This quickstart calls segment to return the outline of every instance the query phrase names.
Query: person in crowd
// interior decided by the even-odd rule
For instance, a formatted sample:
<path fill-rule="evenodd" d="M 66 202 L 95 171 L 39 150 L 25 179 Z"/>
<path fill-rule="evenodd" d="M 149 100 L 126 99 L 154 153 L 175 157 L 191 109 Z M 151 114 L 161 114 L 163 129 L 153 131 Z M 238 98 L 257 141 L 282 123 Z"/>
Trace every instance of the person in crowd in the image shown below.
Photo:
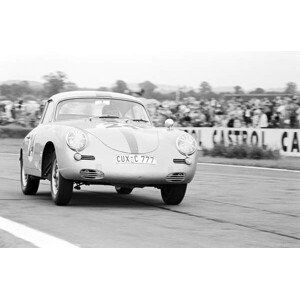
<path fill-rule="evenodd" d="M 228 119 L 227 126 L 228 128 L 232 128 L 234 127 L 235 115 L 233 111 L 232 111 L 229 116 L 229 121 Z"/>
<path fill-rule="evenodd" d="M 233 124 L 234 128 L 241 128 L 242 127 L 242 123 L 239 117 L 237 115 L 236 117 L 235 115 Z"/>
<path fill-rule="evenodd" d="M 247 104 L 244 110 L 243 119 L 244 117 L 244 122 L 246 126 L 246 127 L 250 127 L 252 122 L 252 113 L 251 108 L 249 104 Z"/>
<path fill-rule="evenodd" d="M 261 112 L 260 109 L 256 109 L 255 108 L 254 113 L 252 120 L 252 127 L 257 128 L 259 127 L 259 121 Z"/>
<path fill-rule="evenodd" d="M 269 127 L 274 128 L 279 128 L 280 126 L 280 115 L 276 110 L 272 115 Z"/>
<path fill-rule="evenodd" d="M 261 128 L 267 128 L 268 126 L 268 118 L 264 110 L 259 109 L 259 114 L 258 127 Z"/>
<path fill-rule="evenodd" d="M 296 126 L 298 128 L 300 128 L 300 107 L 299 105 L 296 111 L 296 117 L 297 121 Z"/>

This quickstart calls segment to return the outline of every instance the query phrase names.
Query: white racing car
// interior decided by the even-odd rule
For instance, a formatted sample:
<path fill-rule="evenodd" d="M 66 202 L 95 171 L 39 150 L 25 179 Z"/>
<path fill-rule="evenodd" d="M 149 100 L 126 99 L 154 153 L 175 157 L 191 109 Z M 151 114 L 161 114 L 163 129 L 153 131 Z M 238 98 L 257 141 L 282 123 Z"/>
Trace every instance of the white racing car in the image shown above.
<path fill-rule="evenodd" d="M 174 129 L 172 120 L 167 120 L 165 129 L 154 127 L 144 106 L 140 100 L 131 96 L 116 93 L 92 91 L 78 91 L 57 94 L 49 99 L 46 105 L 40 124 L 26 136 L 20 150 L 21 184 L 23 194 L 36 194 L 41 178 L 50 180 L 52 197 L 56 205 L 67 205 L 71 200 L 73 188 L 80 189 L 80 185 L 89 185 L 94 184 L 115 186 L 117 192 L 121 194 L 130 194 L 134 188 L 143 187 L 154 187 L 160 189 L 163 201 L 167 204 L 176 205 L 180 203 L 184 197 L 188 183 L 192 181 L 195 173 L 197 158 L 197 144 L 192 136 L 180 130 Z"/>

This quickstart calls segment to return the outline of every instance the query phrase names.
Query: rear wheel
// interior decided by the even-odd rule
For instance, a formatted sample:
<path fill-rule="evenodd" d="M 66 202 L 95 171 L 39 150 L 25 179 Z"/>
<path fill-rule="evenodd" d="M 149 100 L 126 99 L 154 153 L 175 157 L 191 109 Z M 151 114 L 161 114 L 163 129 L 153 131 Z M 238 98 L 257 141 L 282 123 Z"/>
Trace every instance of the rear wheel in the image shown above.
<path fill-rule="evenodd" d="M 177 185 L 166 185 L 161 188 L 161 195 L 163 200 L 165 204 L 170 205 L 177 205 L 181 203 L 185 195 L 187 187 L 187 184 L 181 184 Z"/>
<path fill-rule="evenodd" d="M 55 204 L 61 206 L 63 206 L 68 205 L 72 197 L 73 189 L 73 182 L 64 178 L 60 173 L 57 161 L 55 154 L 54 155 L 52 164 L 51 177 L 51 192 L 52 198 Z"/>
<path fill-rule="evenodd" d="M 21 187 L 23 194 L 28 195 L 34 195 L 37 193 L 39 186 L 40 181 L 39 178 L 26 174 L 23 165 L 23 161 L 21 157 L 20 166 L 20 175 Z"/>
<path fill-rule="evenodd" d="M 119 187 L 115 187 L 116 190 L 118 194 L 130 194 L 132 192 L 133 188 Z"/>

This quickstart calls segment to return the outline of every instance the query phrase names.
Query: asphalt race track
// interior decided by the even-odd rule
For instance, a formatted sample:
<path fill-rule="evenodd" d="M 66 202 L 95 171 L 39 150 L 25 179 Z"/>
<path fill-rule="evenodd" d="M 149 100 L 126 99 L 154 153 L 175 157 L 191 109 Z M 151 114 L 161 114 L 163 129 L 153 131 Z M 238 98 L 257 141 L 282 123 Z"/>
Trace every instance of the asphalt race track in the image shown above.
<path fill-rule="evenodd" d="M 180 206 L 172 207 L 165 206 L 162 202 L 159 190 L 151 188 L 135 189 L 131 195 L 117 195 L 113 187 L 92 186 L 84 188 L 80 191 L 74 191 L 74 196 L 70 206 L 64 207 L 55 206 L 51 201 L 48 181 L 42 181 L 37 196 L 25 196 L 20 192 L 18 156 L 0 154 L 0 216 L 80 247 L 300 247 L 300 172 L 245 168 L 199 164 L 195 179 L 189 186 L 186 197 Z M 35 247 L 34 244 L 5 231 L 0 223 L 0 247 Z"/>

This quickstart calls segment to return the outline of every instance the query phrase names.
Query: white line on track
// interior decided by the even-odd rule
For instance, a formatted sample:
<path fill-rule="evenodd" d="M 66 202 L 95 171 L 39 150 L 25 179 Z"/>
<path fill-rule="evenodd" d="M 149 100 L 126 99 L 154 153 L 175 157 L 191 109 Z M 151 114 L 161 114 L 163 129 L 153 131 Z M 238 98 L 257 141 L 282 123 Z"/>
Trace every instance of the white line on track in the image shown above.
<path fill-rule="evenodd" d="M 0 152 L 0 154 L 5 155 L 19 156 L 19 154 L 13 153 L 6 153 Z"/>
<path fill-rule="evenodd" d="M 79 247 L 66 241 L 49 235 L 45 233 L 39 231 L 28 227 L 0 216 L 0 229 L 1 229 L 15 236 L 33 244 L 34 245 L 40 248 L 77 248 Z"/>
<path fill-rule="evenodd" d="M 229 164 L 213 163 L 201 162 L 196 163 L 202 165 L 215 166 L 230 167 L 241 168 L 256 169 L 261 170 L 265 170 L 278 171 L 289 172 L 300 173 L 300 170 L 281 169 L 279 168 L 264 167 L 254 166 L 239 165 Z"/>

